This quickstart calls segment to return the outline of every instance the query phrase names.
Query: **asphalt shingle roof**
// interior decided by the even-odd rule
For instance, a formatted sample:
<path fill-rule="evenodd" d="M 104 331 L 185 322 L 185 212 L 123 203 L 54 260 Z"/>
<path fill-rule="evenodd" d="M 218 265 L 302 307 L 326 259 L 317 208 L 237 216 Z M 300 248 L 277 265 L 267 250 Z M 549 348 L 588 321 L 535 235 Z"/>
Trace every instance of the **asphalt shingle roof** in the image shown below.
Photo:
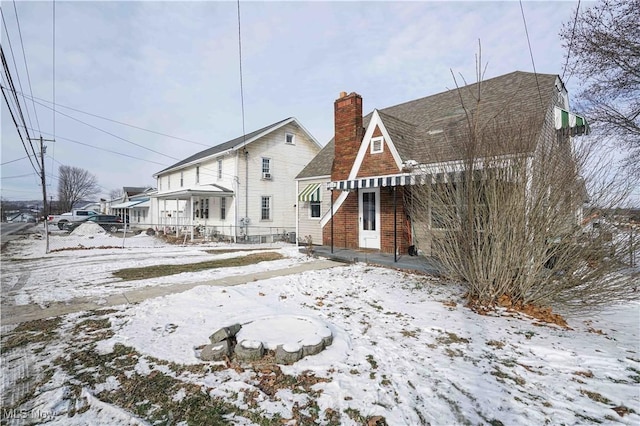
<path fill-rule="evenodd" d="M 164 172 L 195 161 L 199 159 L 208 157 L 233 148 L 241 144 L 246 141 L 248 141 L 264 132 L 267 132 L 271 129 L 279 126 L 283 123 L 293 118 L 291 117 L 285 119 L 264 127 L 242 136 L 233 139 L 199 152 L 176 163 L 156 173 L 156 175 L 162 174 Z"/>
<path fill-rule="evenodd" d="M 500 125 L 517 126 L 531 133 L 530 137 L 521 139 L 534 142 L 543 127 L 546 114 L 557 93 L 555 85 L 557 76 L 550 74 L 537 74 L 517 71 L 505 75 L 485 80 L 481 84 L 481 103 L 476 102 L 478 95 L 478 84 L 472 84 L 378 110 L 379 115 L 387 130 L 402 160 L 413 160 L 424 164 L 461 159 L 463 151 L 460 142 L 468 126 L 467 115 L 471 116 L 488 129 Z M 334 153 L 332 140 L 297 177 L 303 178 L 330 174 Z M 534 147 L 532 142 L 528 142 L 524 145 L 496 146 L 487 148 L 490 154 L 505 154 L 531 151 Z M 363 118 L 363 126 L 367 127 L 372 116 L 372 112 Z"/>

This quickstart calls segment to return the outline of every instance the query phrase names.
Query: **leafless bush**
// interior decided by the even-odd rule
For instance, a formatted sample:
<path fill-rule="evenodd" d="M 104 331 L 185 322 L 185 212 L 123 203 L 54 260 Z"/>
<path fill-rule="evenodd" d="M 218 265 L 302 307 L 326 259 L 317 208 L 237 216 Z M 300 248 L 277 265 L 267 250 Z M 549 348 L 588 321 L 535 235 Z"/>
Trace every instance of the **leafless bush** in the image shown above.
<path fill-rule="evenodd" d="M 437 257 L 452 277 L 467 283 L 469 300 L 485 305 L 495 305 L 505 296 L 514 304 L 558 307 L 564 312 L 589 309 L 601 305 L 634 297 L 627 262 L 629 246 L 616 235 L 620 232 L 615 223 L 603 224 L 598 229 L 584 219 L 595 219 L 598 211 L 585 211 L 586 201 L 601 208 L 617 204 L 626 193 L 625 181 L 607 175 L 607 164 L 588 162 L 594 157 L 589 144 L 575 144 L 569 134 L 555 131 L 552 113 L 547 112 L 543 129 L 536 128 L 520 117 L 505 115 L 484 121 L 479 111 L 483 106 L 480 89 L 475 105 L 462 105 L 467 112 L 465 130 L 445 131 L 446 140 L 461 153 L 461 160 L 414 167 L 413 171 L 422 183 L 411 187 L 406 199 L 420 248 L 429 247 L 433 256 Z"/>

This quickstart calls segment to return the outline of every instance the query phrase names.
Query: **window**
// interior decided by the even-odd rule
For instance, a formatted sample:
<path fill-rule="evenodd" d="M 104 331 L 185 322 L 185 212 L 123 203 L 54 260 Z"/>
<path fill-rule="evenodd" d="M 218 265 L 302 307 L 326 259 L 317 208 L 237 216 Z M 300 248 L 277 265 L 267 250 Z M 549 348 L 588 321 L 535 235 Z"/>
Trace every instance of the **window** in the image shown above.
<path fill-rule="evenodd" d="M 221 201 L 220 208 L 220 218 L 221 220 L 225 220 L 226 218 L 226 197 L 223 197 L 219 200 Z"/>
<path fill-rule="evenodd" d="M 310 217 L 313 218 L 320 218 L 321 216 L 321 202 L 317 201 L 311 201 L 310 204 Z"/>
<path fill-rule="evenodd" d="M 200 180 L 200 167 L 198 166 L 196 166 L 196 174 L 195 183 L 198 184 L 199 184 Z"/>
<path fill-rule="evenodd" d="M 287 133 L 289 132 L 285 133 L 285 143 L 287 144 L 291 144 L 291 145 L 295 144 L 295 135 L 292 133 Z"/>
<path fill-rule="evenodd" d="M 167 184 L 168 188 L 166 189 L 170 190 L 171 188 L 171 182 L 170 175 L 168 175 L 167 178 Z"/>
<path fill-rule="evenodd" d="M 200 207 L 199 212 L 199 217 L 205 219 L 209 217 L 209 199 L 207 198 L 203 198 L 205 199 L 200 199 L 199 204 Z M 198 217 L 198 211 L 196 211 L 196 217 Z"/>
<path fill-rule="evenodd" d="M 271 179 L 271 175 L 270 160 L 269 158 L 262 158 L 262 178 L 265 179 Z"/>
<path fill-rule="evenodd" d="M 370 152 L 373 154 L 377 153 L 381 153 L 383 152 L 384 142 L 384 138 L 382 137 L 376 137 L 371 139 L 371 147 Z"/>
<path fill-rule="evenodd" d="M 267 196 L 262 196 L 261 199 L 261 220 L 270 220 L 271 218 L 271 197 Z"/>
<path fill-rule="evenodd" d="M 217 163 L 218 165 L 218 179 L 222 179 L 222 166 L 223 162 L 222 159 L 218 159 Z"/>
<path fill-rule="evenodd" d="M 159 191 L 162 191 L 162 177 L 158 177 L 158 187 Z"/>
<path fill-rule="evenodd" d="M 180 187 L 183 187 L 184 183 L 184 173 L 182 170 L 180 173 Z"/>

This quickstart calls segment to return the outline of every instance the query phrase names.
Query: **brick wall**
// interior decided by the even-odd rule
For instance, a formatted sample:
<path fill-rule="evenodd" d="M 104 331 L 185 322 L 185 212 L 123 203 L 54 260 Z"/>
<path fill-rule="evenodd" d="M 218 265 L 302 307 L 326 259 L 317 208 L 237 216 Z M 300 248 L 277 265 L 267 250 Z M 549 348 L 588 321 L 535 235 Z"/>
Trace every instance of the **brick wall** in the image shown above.
<path fill-rule="evenodd" d="M 360 95 L 353 93 L 347 95 L 343 93 L 341 97 L 334 102 L 334 132 L 335 144 L 334 159 L 331 178 L 334 181 L 347 179 L 357 155 L 362 140 L 363 134 L 362 99 Z"/>
<path fill-rule="evenodd" d="M 359 230 L 358 191 L 353 191 L 348 194 L 347 198 L 340 208 L 334 211 L 333 219 L 334 223 L 333 240 L 334 247 L 355 249 L 359 248 Z M 383 187 L 380 191 L 380 223 L 381 251 L 385 253 L 394 253 L 394 225 L 393 188 Z M 397 249 L 400 254 L 406 254 L 410 243 L 410 229 L 403 203 L 404 188 L 398 186 L 396 197 L 396 217 Z M 331 246 L 331 220 L 323 227 L 323 245 Z M 334 191 L 334 201 L 339 195 L 340 191 Z"/>
<path fill-rule="evenodd" d="M 397 165 L 391 153 L 386 140 L 384 142 L 383 152 L 374 154 L 371 154 L 370 147 L 367 147 L 367 151 L 363 159 L 363 161 L 358 172 L 357 177 L 367 177 L 401 173 L 401 169 Z M 383 136 L 377 125 L 372 137 Z"/>

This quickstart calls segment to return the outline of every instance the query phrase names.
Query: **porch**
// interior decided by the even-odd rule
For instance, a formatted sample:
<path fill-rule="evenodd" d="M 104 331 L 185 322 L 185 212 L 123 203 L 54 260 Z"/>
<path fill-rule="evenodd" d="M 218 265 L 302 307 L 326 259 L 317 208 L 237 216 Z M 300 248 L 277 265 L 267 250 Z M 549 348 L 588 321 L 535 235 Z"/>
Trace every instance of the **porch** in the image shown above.
<path fill-rule="evenodd" d="M 375 265 L 433 275 L 441 275 L 443 268 L 435 258 L 418 255 L 419 256 L 399 255 L 395 256 L 391 254 L 370 250 L 362 250 L 339 248 L 334 248 L 332 254 L 330 246 L 313 246 L 313 253 L 317 256 L 324 257 L 329 259 L 348 263 L 363 262 L 367 264 Z M 300 251 L 306 253 L 308 248 L 301 246 Z"/>

